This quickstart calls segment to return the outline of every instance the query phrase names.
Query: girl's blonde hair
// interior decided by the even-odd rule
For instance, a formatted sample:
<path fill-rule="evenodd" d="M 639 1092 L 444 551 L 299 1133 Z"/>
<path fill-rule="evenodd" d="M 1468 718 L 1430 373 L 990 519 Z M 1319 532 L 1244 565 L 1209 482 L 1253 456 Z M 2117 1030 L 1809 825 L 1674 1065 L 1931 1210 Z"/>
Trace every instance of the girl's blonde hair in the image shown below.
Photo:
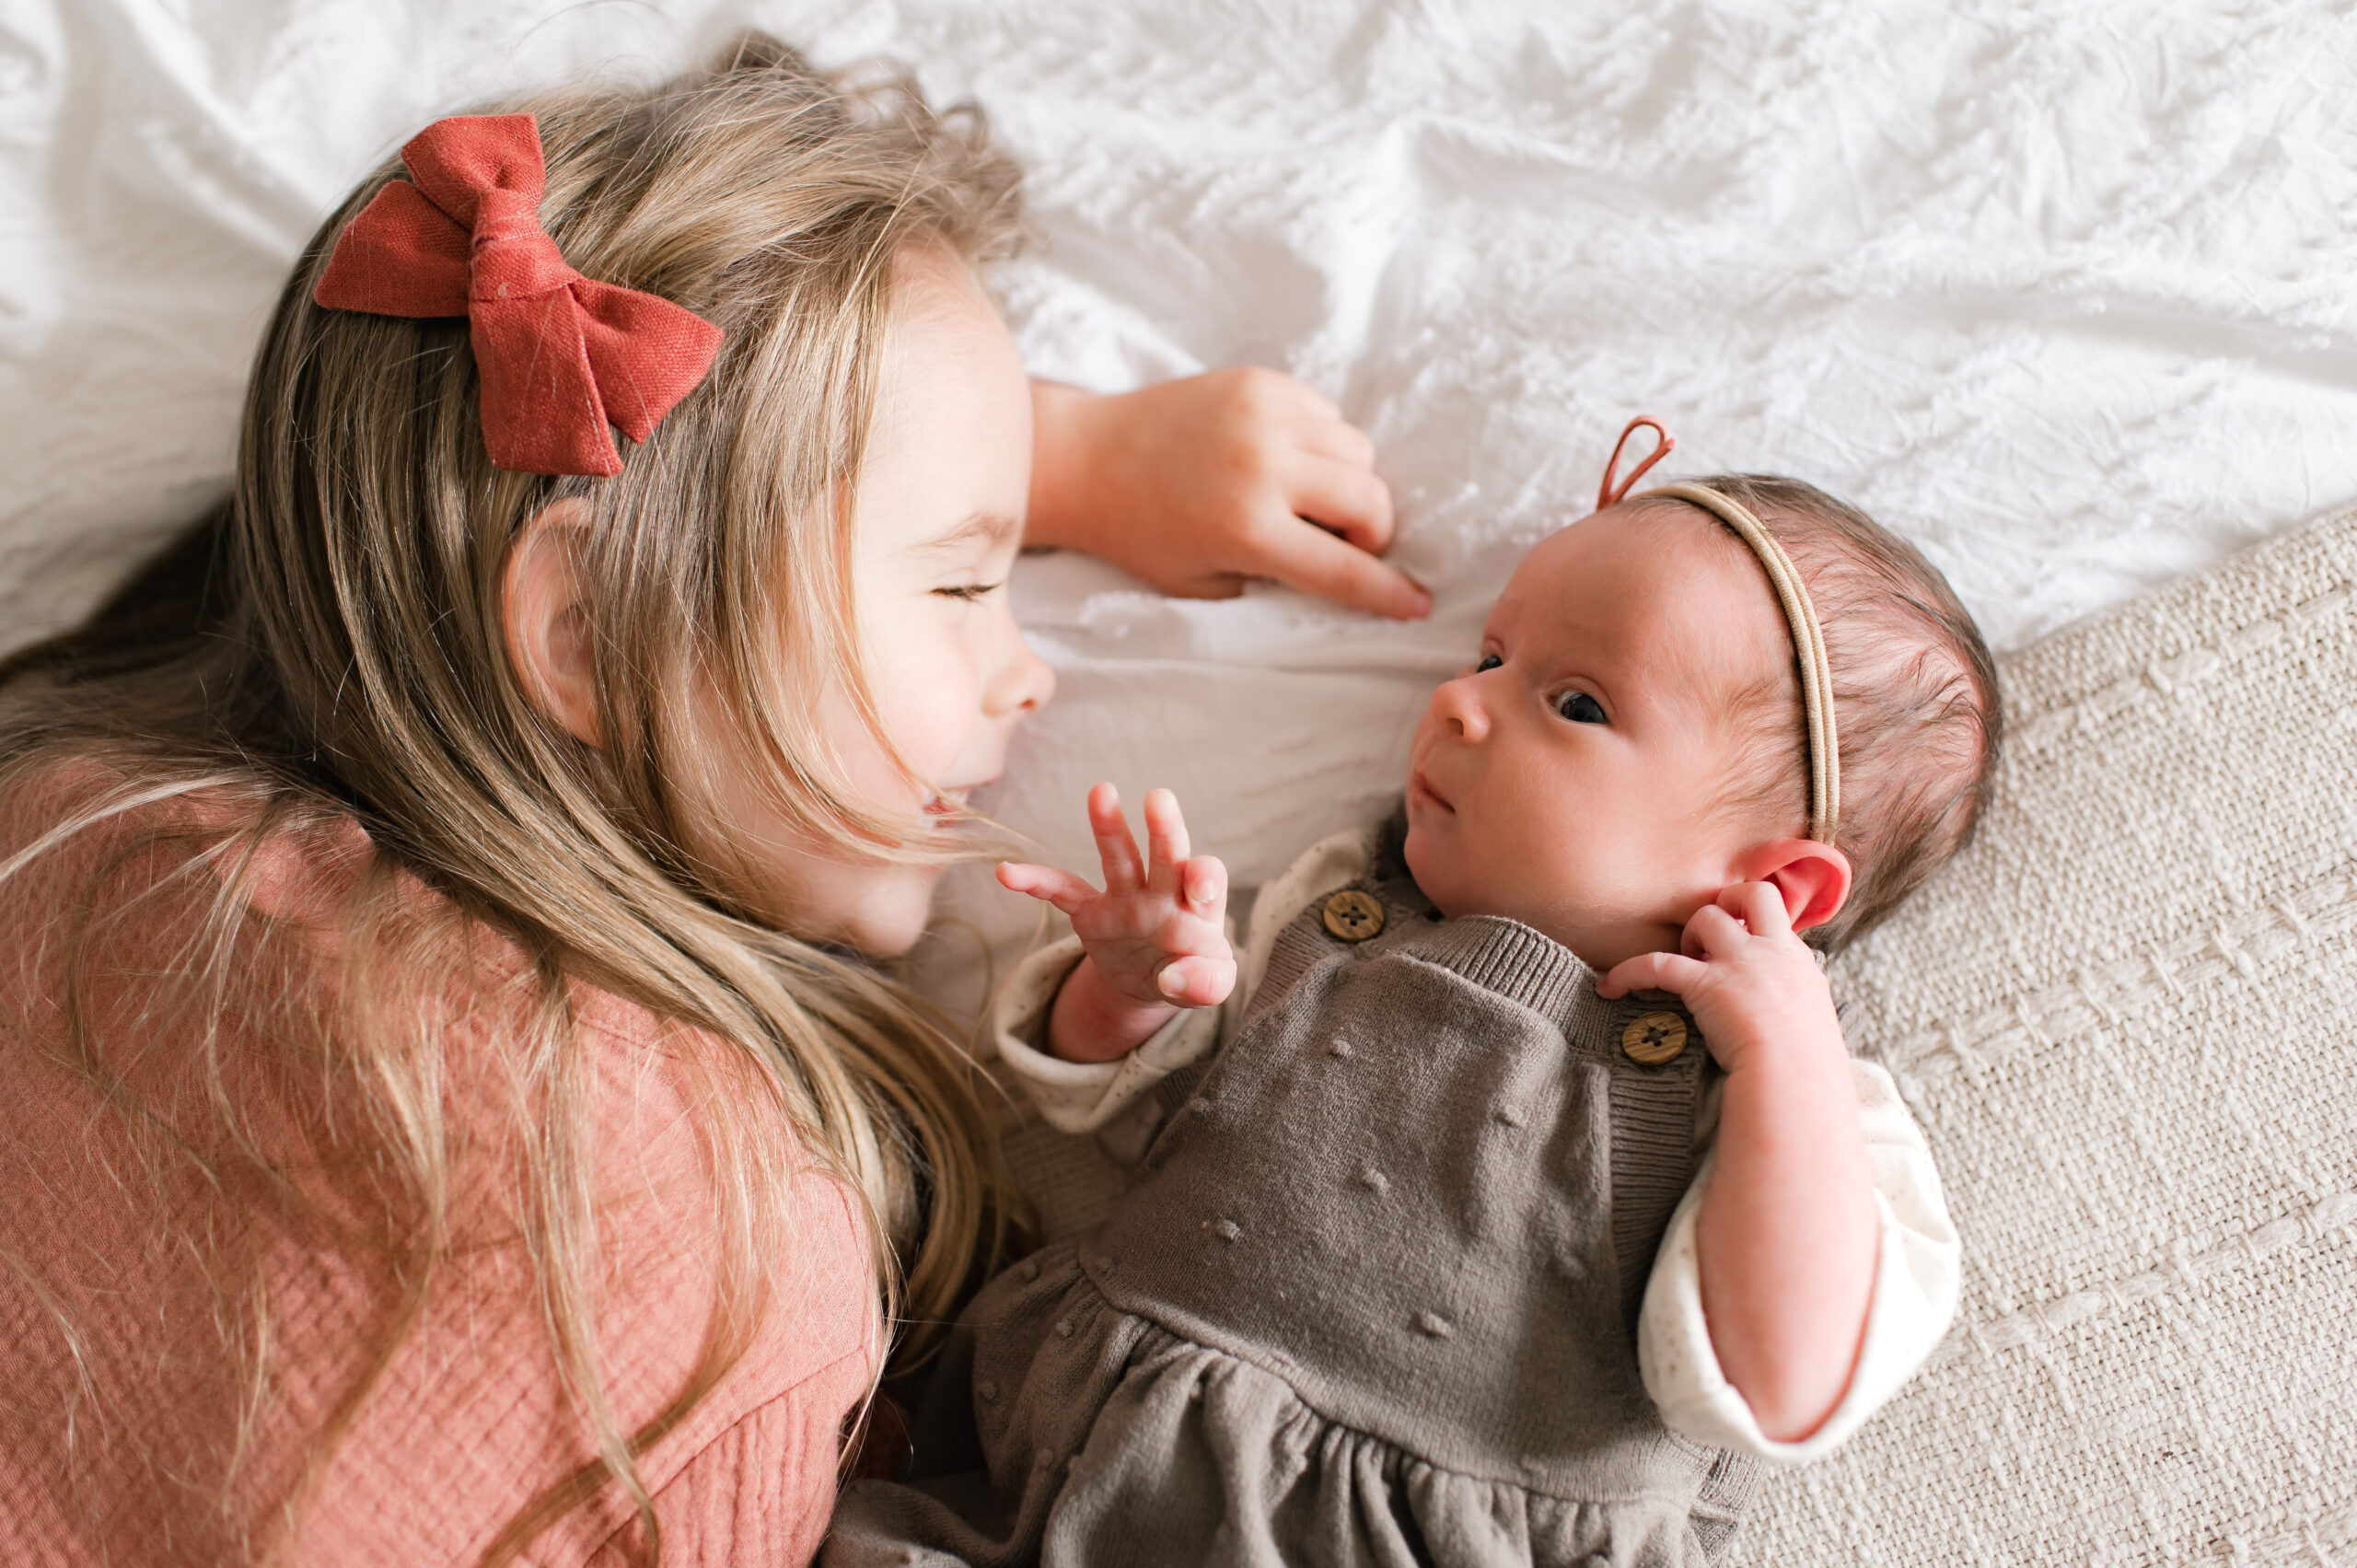
<path fill-rule="evenodd" d="M 788 48 L 750 36 L 710 69 L 650 89 L 576 87 L 509 107 L 537 113 L 549 174 L 543 222 L 574 268 L 682 303 L 726 332 L 713 371 L 609 481 L 506 473 L 487 459 L 466 321 L 401 319 L 319 308 L 310 296 L 338 232 L 401 167 L 385 165 L 318 232 L 282 294 L 256 361 L 203 634 L 168 647 L 121 647 L 96 632 L 20 662 L 0 729 L 0 762 L 14 779 L 64 758 L 105 759 L 126 782 L 41 842 L 174 794 L 235 806 L 239 832 L 195 844 L 180 864 L 221 877 L 202 966 L 215 1009 L 237 1008 L 232 956 L 255 941 L 249 863 L 272 836 L 356 815 L 377 854 L 344 910 L 347 1005 L 324 1063 L 316 1040 L 285 1047 L 342 1098 L 334 1118 L 395 1195 L 380 1246 L 397 1290 L 364 1376 L 310 1455 L 312 1479 L 414 1321 L 449 1243 L 456 1132 L 443 1116 L 453 1072 L 436 1021 L 367 1005 L 385 969 L 435 962 L 463 984 L 466 921 L 486 920 L 526 954 L 535 987 L 527 1028 L 474 1039 L 506 1060 L 465 1066 L 508 1086 L 509 1135 L 529 1147 L 525 1243 L 563 1380 L 601 1455 L 515 1520 L 484 1561 L 505 1560 L 613 1477 L 655 1525 L 633 1460 L 707 1394 L 744 1348 L 794 1237 L 778 1234 L 798 1168 L 813 1159 L 865 1196 L 885 1298 L 913 1320 L 940 1316 L 998 1237 L 1004 1185 L 966 1056 L 906 992 L 847 955 L 757 924 L 739 891 L 692 853 L 681 812 L 717 749 L 686 726 L 698 693 L 716 694 L 732 746 L 766 762 L 779 808 L 812 836 L 879 859 L 938 857 L 855 804 L 807 695 L 840 680 L 876 728 L 856 659 L 849 527 L 900 260 L 925 249 L 979 264 L 1015 242 L 1017 177 L 970 111 L 935 115 L 901 76 L 819 75 Z M 719 1217 L 718 1305 L 694 1375 L 653 1421 L 621 1431 L 594 1365 L 592 1091 L 573 1010 L 586 981 L 702 1032 L 703 1136 Z M 502 630 L 502 581 L 510 543 L 542 507 L 575 497 L 588 508 L 586 575 L 604 745 L 584 747 L 539 714 L 512 669 Z M 215 1090 L 201 1112 L 134 1104 L 70 1005 L 65 1059 L 134 1121 L 171 1130 L 143 1144 L 155 1162 L 188 1161 L 221 1193 L 284 1187 L 215 1063 L 196 1069 Z M 228 1314 L 254 1411 L 269 1380 L 267 1303 L 257 1290 Z M 399 870 L 441 893 L 457 912 L 424 934 L 399 912 Z M 226 1299 L 244 1290 L 226 1257 L 215 1282 Z M 189 1050 L 223 1049 L 208 1028 Z"/>

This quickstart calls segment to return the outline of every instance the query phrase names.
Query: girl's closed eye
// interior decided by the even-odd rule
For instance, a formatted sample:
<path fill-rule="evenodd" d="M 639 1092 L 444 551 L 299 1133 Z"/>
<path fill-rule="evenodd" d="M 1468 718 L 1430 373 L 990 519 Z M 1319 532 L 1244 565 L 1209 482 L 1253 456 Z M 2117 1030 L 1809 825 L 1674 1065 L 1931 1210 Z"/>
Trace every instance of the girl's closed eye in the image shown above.
<path fill-rule="evenodd" d="M 969 602 L 977 601 L 1004 587 L 1004 580 L 996 582 L 966 584 L 936 587 L 932 591 L 938 596 Z"/>
<path fill-rule="evenodd" d="M 1609 719 L 1599 701 L 1590 693 L 1579 690 L 1562 692 L 1554 702 L 1557 714 L 1570 722 L 1583 724 L 1606 724 Z"/>

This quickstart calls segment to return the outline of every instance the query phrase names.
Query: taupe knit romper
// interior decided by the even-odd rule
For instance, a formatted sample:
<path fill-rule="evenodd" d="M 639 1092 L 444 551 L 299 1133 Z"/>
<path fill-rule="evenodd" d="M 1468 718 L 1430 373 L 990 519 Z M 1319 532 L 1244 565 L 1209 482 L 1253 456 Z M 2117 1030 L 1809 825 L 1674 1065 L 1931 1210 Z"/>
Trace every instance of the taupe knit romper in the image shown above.
<path fill-rule="evenodd" d="M 1641 1385 L 1634 1319 L 1667 1216 L 1691 1178 L 1695 1101 L 1706 1051 L 1688 1018 L 1683 1052 L 1648 1067 L 1623 1050 L 1623 1029 L 1668 1004 L 1597 998 L 1591 971 L 1563 947 L 1509 919 L 1439 920 L 1391 854 L 1363 889 L 1382 901 L 1383 929 L 1362 942 L 1337 938 L 1316 902 L 1283 933 L 1237 1037 L 1183 1095 L 1109 1223 L 1080 1244 L 1051 1247 L 991 1283 L 962 1319 L 947 1377 L 969 1357 L 976 1470 L 900 1485 L 862 1482 L 845 1492 L 823 1563 L 1130 1564 L 1709 1563 L 1724 1554 L 1754 1476 L 1749 1460 L 1688 1442 L 1664 1426 Z"/>

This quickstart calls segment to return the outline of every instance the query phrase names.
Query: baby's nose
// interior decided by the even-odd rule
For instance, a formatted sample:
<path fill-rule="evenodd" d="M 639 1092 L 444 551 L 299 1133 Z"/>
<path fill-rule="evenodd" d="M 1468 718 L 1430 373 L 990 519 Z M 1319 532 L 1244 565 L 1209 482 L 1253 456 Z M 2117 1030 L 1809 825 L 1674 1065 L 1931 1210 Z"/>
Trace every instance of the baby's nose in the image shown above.
<path fill-rule="evenodd" d="M 1444 683 L 1435 690 L 1432 703 L 1433 717 L 1449 733 L 1465 739 L 1478 741 L 1485 738 L 1488 729 L 1487 715 L 1471 677 L 1461 676 Z"/>

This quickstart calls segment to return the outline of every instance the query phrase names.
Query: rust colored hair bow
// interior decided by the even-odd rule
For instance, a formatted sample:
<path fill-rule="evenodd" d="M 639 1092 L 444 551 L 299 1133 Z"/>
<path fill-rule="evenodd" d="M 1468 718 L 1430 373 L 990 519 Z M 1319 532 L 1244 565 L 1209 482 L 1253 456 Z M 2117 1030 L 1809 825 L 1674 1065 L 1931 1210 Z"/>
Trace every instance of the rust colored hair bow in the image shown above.
<path fill-rule="evenodd" d="M 449 117 L 428 126 L 401 150 L 412 181 L 388 183 L 342 233 L 312 296 L 322 307 L 405 318 L 467 317 L 480 377 L 484 438 L 493 463 L 511 471 L 611 477 L 623 467 L 610 424 L 639 442 L 706 374 L 723 337 L 721 330 L 677 304 L 650 294 L 587 279 L 568 266 L 537 216 L 545 184 L 544 158 L 533 115 Z"/>

